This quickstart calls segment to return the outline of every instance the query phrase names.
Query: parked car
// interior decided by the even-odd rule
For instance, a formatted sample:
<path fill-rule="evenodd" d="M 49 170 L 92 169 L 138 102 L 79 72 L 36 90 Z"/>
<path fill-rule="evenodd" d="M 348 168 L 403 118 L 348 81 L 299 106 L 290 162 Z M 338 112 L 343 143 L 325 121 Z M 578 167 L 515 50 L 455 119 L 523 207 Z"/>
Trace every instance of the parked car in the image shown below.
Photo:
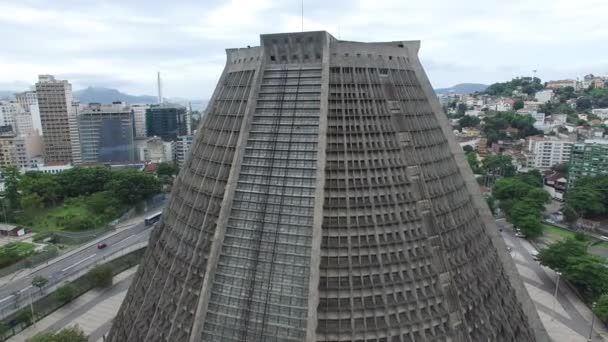
<path fill-rule="evenodd" d="M 535 251 L 531 252 L 531 254 L 534 260 L 537 261 L 539 260 L 539 253 L 538 251 Z"/>
<path fill-rule="evenodd" d="M 97 246 L 98 249 L 103 249 L 107 247 L 107 244 L 105 243 L 99 243 Z"/>
<path fill-rule="evenodd" d="M 518 231 L 518 232 L 515 233 L 516 238 L 517 237 L 524 238 L 527 237 L 522 233 Z"/>

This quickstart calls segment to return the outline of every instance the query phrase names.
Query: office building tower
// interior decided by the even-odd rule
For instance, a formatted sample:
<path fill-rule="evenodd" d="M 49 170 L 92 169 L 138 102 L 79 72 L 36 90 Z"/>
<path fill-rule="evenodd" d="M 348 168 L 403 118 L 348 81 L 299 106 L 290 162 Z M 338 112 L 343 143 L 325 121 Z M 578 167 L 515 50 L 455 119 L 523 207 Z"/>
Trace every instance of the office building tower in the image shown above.
<path fill-rule="evenodd" d="M 0 126 L 11 126 L 12 130 L 15 131 L 15 124 L 16 116 L 22 114 L 24 111 L 20 104 L 14 101 L 0 101 Z"/>
<path fill-rule="evenodd" d="M 461 150 L 418 58 L 419 41 L 364 43 L 337 40 L 325 31 L 261 35 L 261 46 L 227 50 L 227 63 L 196 136 L 189 156 L 174 184 L 171 198 L 114 323 L 107 341 L 190 341 L 324 341 L 407 342 L 440 341 L 549 341 Z"/>
<path fill-rule="evenodd" d="M 37 105 L 37 96 L 35 91 L 23 91 L 25 92 L 21 92 L 15 93 L 15 98 L 16 100 L 21 106 L 25 111 L 30 112 L 30 107 L 33 105 Z"/>
<path fill-rule="evenodd" d="M 602 175 L 608 175 L 608 140 L 604 139 L 588 139 L 581 143 L 577 143 L 572 146 L 571 151 L 570 163 L 568 170 L 568 186 L 570 187 L 574 186 L 577 180 L 583 177 L 592 177 Z"/>
<path fill-rule="evenodd" d="M 146 123 L 146 111 L 149 107 L 149 105 L 141 104 L 131 105 L 134 114 L 135 128 L 135 138 L 147 138 Z"/>
<path fill-rule="evenodd" d="M 178 136 L 177 140 L 174 143 L 175 148 L 174 153 L 175 162 L 178 167 L 182 167 L 188 156 L 190 151 L 193 139 L 193 135 L 186 135 L 184 136 Z"/>
<path fill-rule="evenodd" d="M 146 128 L 148 137 L 158 136 L 159 137 L 166 141 L 173 141 L 180 135 L 187 135 L 186 112 L 186 108 L 181 106 L 168 104 L 160 104 L 158 105 L 151 105 L 146 111 Z"/>
<path fill-rule="evenodd" d="M 72 105 L 72 91 L 71 84 L 64 80 L 56 80 L 52 75 L 40 75 L 39 80 L 36 84 L 36 92 L 45 144 L 45 162 L 73 162 L 73 150 L 79 151 L 79 147 L 76 143 L 73 145 L 71 140 L 78 137 L 77 126 L 77 122 Z"/>
<path fill-rule="evenodd" d="M 118 102 L 111 105 L 103 105 L 96 103 L 92 103 L 87 106 L 81 106 L 78 110 L 78 117 L 82 158 L 82 163 L 91 163 L 126 162 L 135 160 L 134 133 L 134 122 L 133 113 L 130 107 L 122 103 Z"/>

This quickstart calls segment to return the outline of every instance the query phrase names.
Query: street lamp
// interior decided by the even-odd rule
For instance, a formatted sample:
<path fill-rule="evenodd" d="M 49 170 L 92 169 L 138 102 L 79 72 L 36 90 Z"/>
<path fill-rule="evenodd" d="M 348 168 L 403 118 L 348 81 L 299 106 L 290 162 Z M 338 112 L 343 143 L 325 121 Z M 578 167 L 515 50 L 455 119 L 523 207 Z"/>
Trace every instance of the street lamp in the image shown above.
<path fill-rule="evenodd" d="M 560 272 L 556 272 L 557 277 L 555 290 L 553 302 L 553 316 L 550 320 L 554 320 L 556 315 L 556 306 L 558 290 L 559 286 L 559 282 L 561 274 Z"/>
<path fill-rule="evenodd" d="M 588 340 L 586 340 L 590 342 L 592 341 L 593 333 L 595 318 L 594 310 L 596 306 L 596 302 L 593 302 L 592 305 L 592 319 L 589 333 Z"/>

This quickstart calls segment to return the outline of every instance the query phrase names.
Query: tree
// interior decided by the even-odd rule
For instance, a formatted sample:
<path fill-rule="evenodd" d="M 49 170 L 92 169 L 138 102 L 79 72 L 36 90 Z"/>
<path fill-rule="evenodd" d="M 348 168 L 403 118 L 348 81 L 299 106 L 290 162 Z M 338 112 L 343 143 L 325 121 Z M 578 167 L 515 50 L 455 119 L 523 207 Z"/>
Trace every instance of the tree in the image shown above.
<path fill-rule="evenodd" d="M 479 162 L 477 158 L 477 154 L 473 151 L 466 154 L 467 160 L 472 170 L 475 174 L 479 173 L 479 168 L 480 170 L 479 163 Z"/>
<path fill-rule="evenodd" d="M 517 225 L 517 226 L 526 237 L 535 238 L 541 236 L 543 233 L 542 225 L 540 222 L 539 218 L 534 215 L 527 215 L 522 217 L 517 217 L 514 221 Z"/>
<path fill-rule="evenodd" d="M 593 311 L 598 317 L 601 321 L 607 322 L 608 320 L 608 293 L 604 293 L 597 301 L 595 307 Z"/>
<path fill-rule="evenodd" d="M 35 194 L 47 205 L 52 205 L 56 204 L 56 201 L 62 197 L 62 190 L 61 186 L 57 181 L 56 175 L 47 174 L 40 172 L 28 172 L 23 176 L 19 186 L 23 193 L 27 195 Z"/>
<path fill-rule="evenodd" d="M 99 287 L 101 288 L 106 287 L 110 287 L 113 282 L 113 276 L 111 267 L 107 265 L 98 265 L 88 272 L 87 275 L 89 279 L 95 287 Z"/>
<path fill-rule="evenodd" d="M 77 167 L 65 171 L 57 175 L 57 180 L 63 190 L 63 196 L 68 197 L 74 197 L 88 195 L 104 190 L 108 182 L 112 179 L 114 172 L 104 167 Z"/>
<path fill-rule="evenodd" d="M 573 189 L 568 192 L 566 199 L 566 205 L 571 208 L 582 217 L 588 218 L 603 214 L 606 212 L 606 208 L 604 204 L 602 193 L 596 188 L 592 187 L 575 185 Z"/>
<path fill-rule="evenodd" d="M 106 190 L 111 191 L 116 198 L 125 204 L 133 205 L 134 204 L 150 197 L 160 192 L 161 188 L 160 183 L 157 178 L 151 175 L 134 170 L 122 170 L 113 172 L 111 181 L 106 186 Z"/>
<path fill-rule="evenodd" d="M 579 214 L 570 206 L 569 205 L 565 205 L 562 210 L 563 212 L 564 219 L 567 223 L 571 224 L 576 222 L 579 218 Z"/>
<path fill-rule="evenodd" d="M 76 288 L 73 284 L 69 283 L 67 283 L 58 288 L 55 292 L 55 297 L 59 302 L 63 303 L 67 303 L 71 301 L 75 297 L 76 293 Z"/>
<path fill-rule="evenodd" d="M 161 177 L 162 176 L 173 176 L 178 173 L 177 172 L 177 168 L 174 163 L 171 163 L 163 162 L 158 164 L 158 167 L 156 172 L 157 176 Z"/>
<path fill-rule="evenodd" d="M 2 174 L 4 178 L 5 190 L 5 196 L 7 197 L 9 205 L 11 209 L 18 209 L 20 205 L 20 196 L 18 191 L 18 187 L 20 179 L 20 174 L 17 168 L 11 166 L 2 169 Z"/>
<path fill-rule="evenodd" d="M 520 199 L 524 197 L 533 189 L 532 186 L 524 182 L 517 178 L 512 177 L 510 178 L 504 178 L 497 180 L 493 188 L 492 193 L 496 198 L 500 200 L 509 199 Z"/>
<path fill-rule="evenodd" d="M 22 195 L 21 202 L 21 207 L 26 210 L 33 211 L 43 208 L 44 208 L 44 204 L 42 199 L 38 194 L 34 193 L 30 193 L 23 196 Z"/>
<path fill-rule="evenodd" d="M 85 204 L 90 211 L 98 215 L 115 214 L 122 206 L 119 200 L 113 196 L 112 192 L 106 191 L 103 191 L 92 194 L 85 199 Z M 108 218 L 113 218 L 113 216 L 109 216 Z"/>
<path fill-rule="evenodd" d="M 463 116 L 468 108 L 467 108 L 466 104 L 462 103 L 459 103 L 457 106 L 457 115 L 459 116 Z"/>
<path fill-rule="evenodd" d="M 490 173 L 494 175 L 499 175 L 505 177 L 509 177 L 514 175 L 516 170 L 512 163 L 512 157 L 505 155 L 491 155 L 484 158 L 482 162 L 482 168 L 486 170 Z"/>
<path fill-rule="evenodd" d="M 567 239 L 552 244 L 548 247 L 540 251 L 538 256 L 540 263 L 557 271 L 563 272 L 568 265 L 568 259 L 574 257 L 579 257 L 587 254 L 587 247 L 584 243 L 571 239 Z"/>
<path fill-rule="evenodd" d="M 533 188 L 525 195 L 527 196 L 522 200 L 534 206 L 537 210 L 541 211 L 544 209 L 544 205 L 551 202 L 551 197 L 549 193 L 541 188 Z"/>
<path fill-rule="evenodd" d="M 459 120 L 459 126 L 462 127 L 475 127 L 479 125 L 481 121 L 478 117 L 467 115 L 463 115 Z"/>
<path fill-rule="evenodd" d="M 579 97 L 576 101 L 576 107 L 577 109 L 582 111 L 587 110 L 592 108 L 593 104 L 591 98 L 587 97 Z"/>
<path fill-rule="evenodd" d="M 474 151 L 474 148 L 470 145 L 464 145 L 463 148 L 463 152 L 464 150 L 465 154 L 469 154 L 467 153 L 472 152 Z"/>
<path fill-rule="evenodd" d="M 35 276 L 32 280 L 31 285 L 39 288 L 40 292 L 42 292 L 43 287 L 48 283 L 48 279 L 42 276 Z"/>
<path fill-rule="evenodd" d="M 492 196 L 488 196 L 485 198 L 489 209 L 490 209 L 490 212 L 494 215 L 496 212 L 496 201 L 494 197 Z"/>
<path fill-rule="evenodd" d="M 519 99 L 515 101 L 513 106 L 513 110 L 517 111 L 517 110 L 525 108 L 524 107 L 524 101 L 521 99 Z"/>
<path fill-rule="evenodd" d="M 77 326 L 73 326 L 75 327 L 65 328 L 60 331 L 56 333 L 50 333 L 40 334 L 35 336 L 28 341 L 33 342 L 87 342 L 88 338 L 82 330 Z"/>
<path fill-rule="evenodd" d="M 593 300 L 597 299 L 602 294 L 608 292 L 608 272 L 604 259 L 597 256 L 586 254 L 587 255 L 572 257 L 568 259 L 568 264 L 564 270 L 564 277 L 584 291 L 587 296 Z"/>
<path fill-rule="evenodd" d="M 520 180 L 525 183 L 538 188 L 542 188 L 544 183 L 542 174 L 536 168 L 525 173 L 520 173 L 516 175 L 516 178 Z"/>
<path fill-rule="evenodd" d="M 26 326 L 32 323 L 34 317 L 30 309 L 22 309 L 16 314 L 15 319 L 17 323 L 23 325 L 21 326 Z"/>

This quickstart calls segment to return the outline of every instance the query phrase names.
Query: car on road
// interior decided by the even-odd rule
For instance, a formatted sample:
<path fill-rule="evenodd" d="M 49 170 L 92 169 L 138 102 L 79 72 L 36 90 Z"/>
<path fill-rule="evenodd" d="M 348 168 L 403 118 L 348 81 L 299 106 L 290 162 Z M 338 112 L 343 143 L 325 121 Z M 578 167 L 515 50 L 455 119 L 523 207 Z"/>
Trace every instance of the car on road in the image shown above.
<path fill-rule="evenodd" d="M 103 249 L 107 247 L 107 244 L 102 242 L 103 243 L 99 243 L 97 246 L 98 249 Z"/>
<path fill-rule="evenodd" d="M 526 236 L 522 233 L 518 231 L 518 232 L 515 233 L 515 236 L 521 238 L 525 238 Z"/>

